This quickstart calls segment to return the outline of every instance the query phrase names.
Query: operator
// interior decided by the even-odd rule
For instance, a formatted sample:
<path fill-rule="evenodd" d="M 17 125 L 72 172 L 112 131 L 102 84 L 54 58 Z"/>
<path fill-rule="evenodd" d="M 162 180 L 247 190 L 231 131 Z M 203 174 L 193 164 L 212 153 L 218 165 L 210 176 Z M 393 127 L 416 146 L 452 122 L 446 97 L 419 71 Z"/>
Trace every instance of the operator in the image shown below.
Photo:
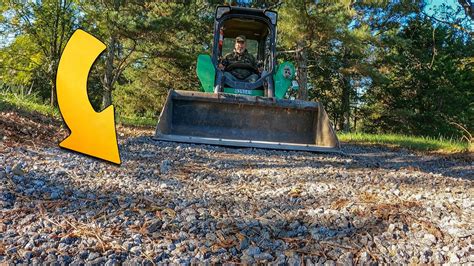
<path fill-rule="evenodd" d="M 235 38 L 235 44 L 233 52 L 225 55 L 223 59 L 221 59 L 218 68 L 224 72 L 225 79 L 236 81 L 256 82 L 259 78 L 259 74 L 255 72 L 262 73 L 262 67 L 257 68 L 257 63 L 253 55 L 248 52 L 246 48 L 246 37 L 242 35 Z M 251 66 L 248 68 L 238 68 L 228 69 L 228 67 L 235 63 L 244 64 L 248 64 Z"/>

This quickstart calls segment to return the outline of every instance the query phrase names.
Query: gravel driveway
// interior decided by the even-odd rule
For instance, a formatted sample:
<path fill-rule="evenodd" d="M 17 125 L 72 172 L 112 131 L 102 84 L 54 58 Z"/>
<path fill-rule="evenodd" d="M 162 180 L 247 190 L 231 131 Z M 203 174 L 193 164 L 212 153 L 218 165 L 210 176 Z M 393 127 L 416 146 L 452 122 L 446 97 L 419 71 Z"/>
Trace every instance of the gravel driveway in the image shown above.
<path fill-rule="evenodd" d="M 120 167 L 61 149 L 52 145 L 36 146 L 0 145 L 0 262 L 42 264 L 48 262 L 80 264 L 86 263 L 111 265 L 130 262 L 151 264 L 158 263 L 178 263 L 187 265 L 197 262 L 274 262 L 294 265 L 303 263 L 333 265 L 337 263 L 367 264 L 371 262 L 394 263 L 429 263 L 474 264 L 474 236 L 474 163 L 471 159 L 456 160 L 382 148 L 344 145 L 344 155 L 231 148 L 154 141 L 145 136 L 121 137 L 120 151 L 123 163 Z"/>

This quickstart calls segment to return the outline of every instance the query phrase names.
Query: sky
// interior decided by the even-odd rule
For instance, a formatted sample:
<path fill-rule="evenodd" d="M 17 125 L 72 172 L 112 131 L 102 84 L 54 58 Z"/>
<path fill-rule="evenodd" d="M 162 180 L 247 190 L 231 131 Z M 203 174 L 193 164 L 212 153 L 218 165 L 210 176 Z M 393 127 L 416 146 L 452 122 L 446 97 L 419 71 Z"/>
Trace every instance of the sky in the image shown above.
<path fill-rule="evenodd" d="M 445 4 L 455 9 L 461 6 L 459 4 L 457 1 L 458 0 L 428 0 L 427 2 L 428 4 L 425 9 L 425 12 L 430 15 L 433 15 L 433 7 L 440 6 L 444 3 Z"/>
<path fill-rule="evenodd" d="M 444 20 L 441 16 L 440 18 L 439 15 L 434 13 L 434 10 L 438 7 L 442 6 L 444 4 L 450 7 L 454 10 L 461 9 L 461 5 L 459 4 L 457 0 L 427 0 L 426 2 L 428 3 L 425 8 L 425 13 L 431 16 L 435 17 L 439 19 Z M 464 28 L 469 29 L 474 32 L 474 21 L 468 19 L 467 24 L 468 25 L 463 25 Z M 463 9 L 460 13 L 460 18 L 462 18 L 467 17 Z"/>

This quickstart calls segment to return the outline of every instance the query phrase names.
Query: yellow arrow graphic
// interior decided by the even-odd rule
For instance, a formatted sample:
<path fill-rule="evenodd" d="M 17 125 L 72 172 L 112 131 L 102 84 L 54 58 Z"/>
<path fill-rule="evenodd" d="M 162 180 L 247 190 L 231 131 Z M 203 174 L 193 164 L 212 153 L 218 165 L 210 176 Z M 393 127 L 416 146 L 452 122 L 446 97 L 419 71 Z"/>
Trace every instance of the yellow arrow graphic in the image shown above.
<path fill-rule="evenodd" d="M 68 42 L 63 52 L 58 66 L 56 82 L 58 104 L 62 116 L 65 122 L 71 131 L 71 135 L 61 142 L 59 146 L 118 164 L 121 163 L 119 154 L 114 121 L 114 109 L 112 105 L 108 107 L 100 113 L 95 112 L 89 101 L 87 93 L 87 78 L 93 63 L 98 56 L 106 47 L 103 43 L 91 35 L 81 30 L 76 30 Z"/>

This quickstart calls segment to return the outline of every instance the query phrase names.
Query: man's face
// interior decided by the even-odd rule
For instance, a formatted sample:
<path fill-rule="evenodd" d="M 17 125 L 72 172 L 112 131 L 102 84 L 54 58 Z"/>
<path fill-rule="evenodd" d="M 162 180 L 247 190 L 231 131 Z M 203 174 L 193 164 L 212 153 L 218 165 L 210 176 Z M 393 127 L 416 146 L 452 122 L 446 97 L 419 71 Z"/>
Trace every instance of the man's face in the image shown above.
<path fill-rule="evenodd" d="M 241 41 L 236 41 L 235 44 L 235 48 L 236 52 L 240 54 L 243 53 L 246 48 L 246 43 Z"/>

